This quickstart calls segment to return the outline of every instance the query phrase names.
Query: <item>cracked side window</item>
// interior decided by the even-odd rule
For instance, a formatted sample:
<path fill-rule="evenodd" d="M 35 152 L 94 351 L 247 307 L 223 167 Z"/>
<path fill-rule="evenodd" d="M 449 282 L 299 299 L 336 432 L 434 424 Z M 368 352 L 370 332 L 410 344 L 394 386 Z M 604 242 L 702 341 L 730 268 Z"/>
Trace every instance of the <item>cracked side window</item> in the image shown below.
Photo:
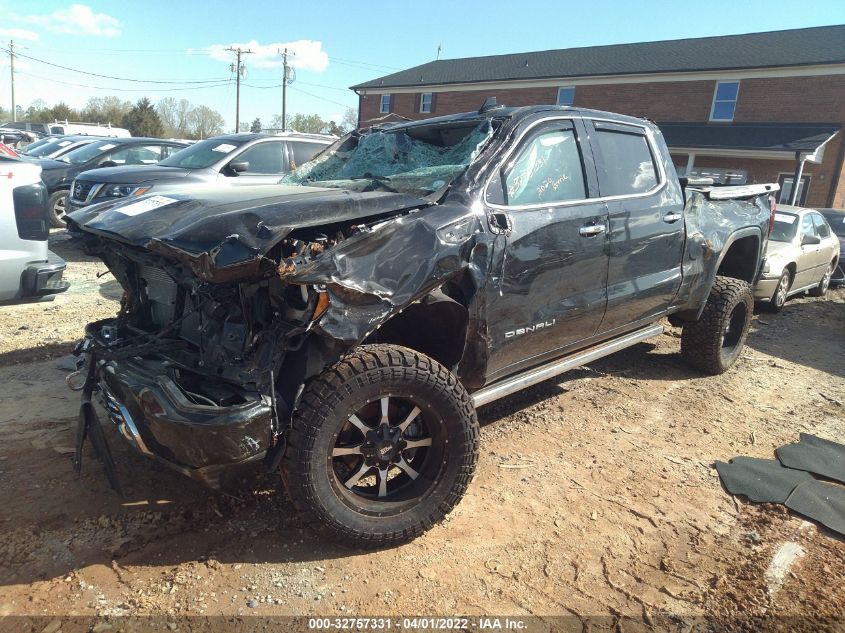
<path fill-rule="evenodd" d="M 584 172 L 574 130 L 548 130 L 533 137 L 523 149 L 505 175 L 505 204 L 510 206 L 533 205 L 583 199 L 587 197 L 585 185 Z"/>

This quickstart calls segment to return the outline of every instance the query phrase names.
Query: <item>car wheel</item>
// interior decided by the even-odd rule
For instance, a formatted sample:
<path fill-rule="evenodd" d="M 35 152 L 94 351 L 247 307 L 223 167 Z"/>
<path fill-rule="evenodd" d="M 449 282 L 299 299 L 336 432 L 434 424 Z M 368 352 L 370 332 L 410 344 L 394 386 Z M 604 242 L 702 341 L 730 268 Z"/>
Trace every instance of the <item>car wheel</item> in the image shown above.
<path fill-rule="evenodd" d="M 324 372 L 307 386 L 294 416 L 283 467 L 283 478 L 289 495 L 297 509 L 323 533 L 344 544 L 368 548 L 395 545 L 413 539 L 444 518 L 462 497 L 473 476 L 479 449 L 479 426 L 469 394 L 452 373 L 429 357 L 400 346 L 386 345 L 364 345 Z"/>
<path fill-rule="evenodd" d="M 821 297 L 825 296 L 829 288 L 834 269 L 834 265 L 832 262 L 828 267 L 824 275 L 817 286 L 808 291 L 808 295 L 815 297 Z"/>
<path fill-rule="evenodd" d="M 714 282 L 700 319 L 684 325 L 681 338 L 681 352 L 684 359 L 692 366 L 708 374 L 715 375 L 724 373 L 735 363 L 741 352 L 748 335 L 753 311 L 753 295 L 748 282 L 732 278 L 717 276 Z"/>
<path fill-rule="evenodd" d="M 780 278 L 777 286 L 771 298 L 764 306 L 767 311 L 776 313 L 781 311 L 785 304 L 791 284 L 791 275 L 788 269 L 784 269 Z"/>
<path fill-rule="evenodd" d="M 48 208 L 51 226 L 58 228 L 63 228 L 66 226 L 65 219 L 66 209 L 67 191 L 58 191 L 49 196 L 48 203 Z"/>

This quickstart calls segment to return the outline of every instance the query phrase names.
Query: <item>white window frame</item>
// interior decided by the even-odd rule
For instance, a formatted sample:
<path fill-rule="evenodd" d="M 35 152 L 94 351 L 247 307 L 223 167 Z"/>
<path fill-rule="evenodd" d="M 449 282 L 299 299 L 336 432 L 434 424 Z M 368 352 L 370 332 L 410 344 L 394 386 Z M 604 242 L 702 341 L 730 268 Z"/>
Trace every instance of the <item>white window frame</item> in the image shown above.
<path fill-rule="evenodd" d="M 576 86 L 559 86 L 557 92 L 556 105 L 561 106 L 561 105 L 566 106 L 570 106 L 574 105 L 574 102 L 576 90 Z M 561 101 L 560 97 L 563 90 L 572 90 L 572 102 L 568 104 L 561 104 L 560 101 Z"/>
<path fill-rule="evenodd" d="M 391 109 L 392 94 L 381 94 L 380 97 L 380 101 L 379 112 L 383 114 L 390 113 Z M 386 104 L 384 103 L 386 99 Z"/>
<path fill-rule="evenodd" d="M 738 101 L 741 84 L 740 80 L 721 80 L 716 82 L 711 103 L 711 107 L 709 121 L 714 122 L 731 122 L 735 119 L 735 114 Z M 736 96 L 733 102 L 734 105 L 732 114 L 730 118 L 722 118 L 716 119 L 714 117 L 717 101 L 719 86 L 723 84 L 736 84 L 737 87 Z M 729 103 L 729 101 L 724 100 L 720 100 L 719 103 Z"/>
<path fill-rule="evenodd" d="M 432 113 L 433 97 L 433 93 L 431 92 L 420 93 L 419 113 Z M 425 103 L 425 98 L 427 95 L 429 97 L 428 102 L 428 106 L 426 110 Z"/>

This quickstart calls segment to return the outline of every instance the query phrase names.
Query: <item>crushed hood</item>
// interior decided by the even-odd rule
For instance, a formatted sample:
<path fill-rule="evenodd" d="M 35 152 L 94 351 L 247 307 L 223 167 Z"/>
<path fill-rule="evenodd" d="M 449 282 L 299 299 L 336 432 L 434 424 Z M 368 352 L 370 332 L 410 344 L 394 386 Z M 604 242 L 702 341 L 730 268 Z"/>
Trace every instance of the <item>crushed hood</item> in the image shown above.
<path fill-rule="evenodd" d="M 405 194 L 381 192 L 352 192 L 344 190 L 297 186 L 265 185 L 146 195 L 116 204 L 108 203 L 92 205 L 70 214 L 69 218 L 83 231 L 154 251 L 190 264 L 195 273 L 205 281 L 225 281 L 257 272 L 261 257 L 293 230 L 367 218 L 376 218 L 381 215 L 431 205 L 429 200 Z"/>

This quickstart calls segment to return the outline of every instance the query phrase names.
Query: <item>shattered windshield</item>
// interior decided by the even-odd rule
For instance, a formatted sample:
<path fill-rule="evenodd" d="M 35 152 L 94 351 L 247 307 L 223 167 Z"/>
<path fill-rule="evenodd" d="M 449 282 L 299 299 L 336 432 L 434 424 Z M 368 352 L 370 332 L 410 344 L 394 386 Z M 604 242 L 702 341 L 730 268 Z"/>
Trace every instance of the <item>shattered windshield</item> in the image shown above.
<path fill-rule="evenodd" d="M 396 129 L 374 130 L 360 135 L 354 134 L 341 141 L 338 145 L 284 177 L 281 182 L 285 184 L 341 188 L 362 191 L 380 190 L 424 195 L 440 190 L 461 173 L 473 161 L 493 132 L 490 120 L 485 120 L 480 123 L 461 121 L 448 124 L 424 125 Z"/>

